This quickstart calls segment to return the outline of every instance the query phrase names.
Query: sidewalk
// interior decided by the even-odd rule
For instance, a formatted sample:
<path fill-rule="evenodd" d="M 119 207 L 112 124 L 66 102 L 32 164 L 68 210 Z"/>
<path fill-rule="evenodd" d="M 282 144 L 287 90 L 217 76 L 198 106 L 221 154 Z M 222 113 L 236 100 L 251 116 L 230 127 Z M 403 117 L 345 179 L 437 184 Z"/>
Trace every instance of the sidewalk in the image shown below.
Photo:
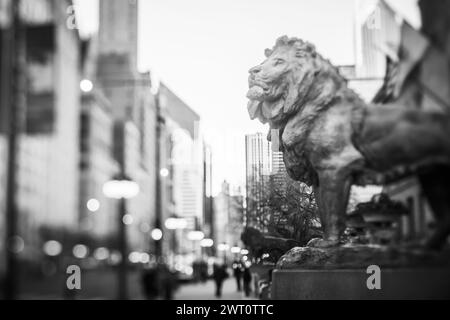
<path fill-rule="evenodd" d="M 79 290 L 74 298 L 79 299 L 98 300 L 117 299 L 117 276 L 116 272 L 110 269 L 101 269 L 103 270 L 85 271 L 82 275 L 82 288 Z M 52 277 L 39 279 L 31 277 L 25 277 L 21 282 L 20 299 L 43 300 L 59 300 L 64 299 L 63 290 L 67 276 L 63 273 Z M 179 300 L 218 300 L 215 296 L 215 285 L 213 280 L 209 280 L 205 283 L 192 283 L 180 285 L 174 294 L 174 299 Z M 140 281 L 140 273 L 136 271 L 131 271 L 128 276 L 128 286 L 129 298 L 133 300 L 140 300 L 144 299 Z M 236 284 L 234 278 L 230 278 L 224 281 L 222 299 L 229 300 L 255 299 L 253 295 L 248 298 L 244 297 L 243 292 L 236 292 Z"/>
<path fill-rule="evenodd" d="M 189 284 L 181 286 L 178 290 L 175 295 L 175 300 L 220 300 L 215 297 L 215 286 L 214 281 L 210 280 L 205 283 Z M 221 300 L 254 300 L 255 298 L 252 294 L 248 298 L 244 296 L 243 292 L 236 292 L 236 284 L 234 278 L 230 278 L 225 281 L 223 285 L 222 295 Z"/>

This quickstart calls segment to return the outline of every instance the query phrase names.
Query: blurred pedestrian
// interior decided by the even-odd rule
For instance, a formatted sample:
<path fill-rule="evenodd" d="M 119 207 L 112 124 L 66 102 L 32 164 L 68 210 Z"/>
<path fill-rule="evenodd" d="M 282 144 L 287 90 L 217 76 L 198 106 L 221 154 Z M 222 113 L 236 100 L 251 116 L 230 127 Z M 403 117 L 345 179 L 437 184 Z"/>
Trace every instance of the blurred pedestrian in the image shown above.
<path fill-rule="evenodd" d="M 237 291 L 240 292 L 241 290 L 242 271 L 242 263 L 241 265 L 240 261 L 236 260 L 233 264 L 233 274 L 235 278 L 237 286 Z"/>
<path fill-rule="evenodd" d="M 251 285 L 252 275 L 250 271 L 250 265 L 248 264 L 246 264 L 244 268 L 243 275 L 243 281 L 245 296 L 248 297 L 250 296 L 251 290 Z"/>
<path fill-rule="evenodd" d="M 156 266 L 153 265 L 143 270 L 143 272 L 141 280 L 144 293 L 145 297 L 149 300 L 153 300 L 157 299 L 159 293 L 158 286 L 158 278 Z"/>
<path fill-rule="evenodd" d="M 158 274 L 160 282 L 161 297 L 165 300 L 171 300 L 173 299 L 173 295 L 176 288 L 176 274 L 170 270 L 166 264 L 161 263 L 158 267 Z"/>
<path fill-rule="evenodd" d="M 215 264 L 214 267 L 214 272 L 213 277 L 216 285 L 216 289 L 215 296 L 219 299 L 222 295 L 222 291 L 223 281 L 228 277 L 228 273 L 226 269 L 226 265 L 224 264 Z"/>
<path fill-rule="evenodd" d="M 200 281 L 200 261 L 197 260 L 193 262 L 192 266 L 193 274 L 193 278 L 194 282 L 196 282 Z"/>
<path fill-rule="evenodd" d="M 202 261 L 200 269 L 200 281 L 203 283 L 205 283 L 208 277 L 208 265 L 206 261 Z"/>

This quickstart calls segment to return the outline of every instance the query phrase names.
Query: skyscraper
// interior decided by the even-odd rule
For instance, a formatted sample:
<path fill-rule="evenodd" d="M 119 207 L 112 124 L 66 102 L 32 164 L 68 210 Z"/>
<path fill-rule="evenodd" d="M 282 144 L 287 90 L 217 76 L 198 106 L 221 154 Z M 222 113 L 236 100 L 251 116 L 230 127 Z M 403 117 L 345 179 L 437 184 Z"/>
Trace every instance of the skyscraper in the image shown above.
<path fill-rule="evenodd" d="M 85 93 L 82 98 L 82 106 L 80 118 L 80 182 L 79 221 L 81 229 L 85 232 L 95 233 L 96 237 L 102 237 L 109 236 L 117 231 L 116 224 L 116 219 L 110 219 L 116 215 L 117 206 L 115 201 L 106 198 L 102 191 L 103 184 L 119 171 L 118 164 L 112 157 L 113 143 L 113 119 L 111 113 L 111 106 L 107 100 L 101 96 L 101 92 L 93 92 L 91 93 Z"/>
<path fill-rule="evenodd" d="M 399 33 L 398 23 L 399 17 L 384 1 L 374 0 L 362 1 L 355 2 L 355 36 L 356 78 L 349 82 L 349 86 L 357 92 L 361 97 L 367 101 L 371 101 L 382 85 L 386 70 L 386 52 L 391 51 L 395 52 L 395 45 L 398 43 Z"/>
<path fill-rule="evenodd" d="M 132 72 L 137 72 L 138 26 L 138 0 L 100 0 L 100 7 L 99 42 L 99 52 L 100 56 L 116 55 L 125 58 L 124 62 L 123 69 Z M 112 69 L 112 72 L 117 71 Z"/>
<path fill-rule="evenodd" d="M 108 162 L 107 159 L 100 160 L 98 156 L 107 157 L 109 153 L 102 149 L 112 148 L 114 156 L 114 160 L 118 165 L 114 174 L 118 174 L 120 170 L 140 185 L 140 192 L 138 196 L 128 201 L 127 213 L 133 217 L 132 222 L 128 227 L 131 247 L 137 250 L 145 250 L 149 248 L 148 237 L 149 226 L 153 225 L 155 216 L 155 126 L 156 122 L 155 97 L 150 93 L 151 85 L 150 74 L 137 72 L 138 23 L 138 1 L 101 0 L 99 16 L 99 35 L 91 41 L 99 41 L 93 46 L 97 49 L 93 54 L 95 70 L 92 75 L 98 95 L 87 101 L 96 106 L 97 111 L 84 109 L 85 120 L 91 127 L 91 138 L 87 138 L 96 148 L 89 149 L 91 165 L 98 165 L 99 161 Z M 98 169 L 96 174 L 85 174 L 83 182 L 87 187 L 80 190 L 91 190 L 92 195 L 84 194 L 80 207 L 86 210 L 85 202 L 92 197 L 96 197 L 105 179 L 113 178 L 98 174 Z M 104 139 L 103 145 L 99 145 L 100 137 L 105 138 L 105 134 L 109 134 L 112 140 Z M 96 185 L 95 192 L 87 186 Z M 107 147 L 107 141 L 114 142 L 112 146 Z M 101 171 L 108 172 L 106 164 Z"/>
<path fill-rule="evenodd" d="M 272 151 L 272 160 L 272 169 L 271 174 L 273 181 L 277 184 L 281 184 L 285 183 L 286 172 L 286 168 L 284 162 L 283 153 L 278 151 Z"/>
<path fill-rule="evenodd" d="M 272 155 L 271 144 L 262 133 L 257 133 L 255 134 L 250 134 L 245 136 L 246 160 L 246 212 L 244 222 L 247 226 L 257 225 L 264 209 L 262 202 L 269 186 L 270 178 L 270 174 L 272 171 Z"/>
<path fill-rule="evenodd" d="M 100 0 L 100 17 L 98 41 L 98 58 L 97 75 L 106 97 L 113 103 L 113 114 L 116 120 L 132 121 L 138 126 L 141 113 L 142 102 L 139 101 L 143 91 L 148 92 L 150 88 L 151 84 L 148 74 L 142 74 L 137 71 L 137 63 L 138 29 L 138 2 L 133 0 L 129 1 L 117 0 Z"/>
<path fill-rule="evenodd" d="M 203 168 L 202 141 L 199 131 L 200 116 L 171 90 L 165 84 L 161 82 L 159 96 L 164 122 L 163 139 L 164 143 L 161 151 L 163 168 L 166 172 L 163 177 L 163 202 L 164 206 L 163 215 L 165 219 L 171 216 L 175 216 L 187 220 L 187 228 L 182 231 L 182 236 L 186 237 L 189 231 L 192 231 L 203 224 Z M 190 241 L 181 241 L 178 253 L 189 253 L 194 246 Z"/>
<path fill-rule="evenodd" d="M 243 197 L 239 190 L 233 190 L 228 182 L 224 181 L 222 184 L 222 190 L 218 195 L 214 197 L 214 228 L 215 232 L 213 238 L 214 242 L 218 245 L 222 243 L 228 244 L 229 246 L 240 245 L 240 238 L 243 226 Z"/>

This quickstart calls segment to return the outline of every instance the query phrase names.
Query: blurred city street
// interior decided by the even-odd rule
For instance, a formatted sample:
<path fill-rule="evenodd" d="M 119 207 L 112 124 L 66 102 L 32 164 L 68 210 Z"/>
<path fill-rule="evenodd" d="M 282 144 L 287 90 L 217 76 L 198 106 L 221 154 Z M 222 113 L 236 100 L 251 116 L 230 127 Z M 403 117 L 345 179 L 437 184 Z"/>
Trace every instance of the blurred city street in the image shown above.
<path fill-rule="evenodd" d="M 94 270 L 86 273 L 82 278 L 82 286 L 81 290 L 77 290 L 76 294 L 70 295 L 65 288 L 66 280 L 65 276 L 57 277 L 57 276 L 39 279 L 27 277 L 22 278 L 20 299 L 41 300 L 54 300 L 71 299 L 94 300 L 105 300 L 116 299 L 117 285 L 116 274 L 111 270 Z M 231 278 L 224 281 L 222 297 L 217 299 L 214 294 L 215 290 L 215 285 L 213 280 L 208 280 L 204 282 L 186 283 L 179 286 L 174 295 L 174 300 L 215 300 L 220 299 L 227 300 L 256 299 L 252 293 L 249 297 L 245 297 L 243 292 L 237 292 L 235 280 Z M 129 272 L 128 285 L 129 298 L 133 300 L 144 300 L 145 298 L 142 289 L 141 276 L 139 272 Z"/>
<path fill-rule="evenodd" d="M 450 135 L 439 128 L 445 119 L 433 113 L 450 107 L 448 60 L 450 24 L 444 28 L 450 5 L 429 5 L 417 0 L 303 0 L 282 2 L 254 0 L 233 1 L 217 0 L 0 0 L 0 299 L 181 299 L 185 300 L 216 299 L 216 283 L 224 285 L 221 299 L 257 299 L 276 298 L 271 273 L 294 247 L 333 247 L 344 243 L 380 246 L 423 243 L 440 228 L 435 247 L 444 244 L 450 226 L 437 222 L 433 204 L 444 204 L 447 194 L 432 202 L 434 177 L 447 180 L 438 170 L 428 177 L 429 194 L 414 163 L 426 164 L 447 159 L 437 152 Z M 419 152 L 408 145 L 417 139 L 403 132 L 395 139 L 398 118 L 384 115 L 386 109 L 373 106 L 389 104 L 391 112 L 408 123 L 428 112 L 423 126 L 399 125 L 436 143 L 421 142 Z M 412 82 L 415 91 L 403 100 L 415 99 L 413 116 L 393 103 Z M 377 147 L 366 152 L 379 160 L 375 162 L 361 150 L 360 135 Z M 411 158 L 396 156 L 403 150 L 412 152 Z M 428 150 L 438 150 L 428 162 Z"/>
<path fill-rule="evenodd" d="M 53 299 L 57 300 L 68 299 L 91 299 L 96 300 L 113 299 L 117 299 L 117 277 L 113 270 L 93 270 L 82 275 L 82 287 L 71 295 L 66 288 L 66 281 L 67 277 L 64 275 L 59 276 L 45 277 L 38 279 L 35 277 L 23 277 L 21 283 L 21 292 L 20 299 L 42 300 Z M 129 272 L 128 283 L 129 298 L 141 300 L 144 298 L 140 281 L 140 274 L 137 272 Z"/>
<path fill-rule="evenodd" d="M 215 289 L 213 281 L 208 281 L 205 283 L 190 284 L 181 286 L 175 296 L 176 300 L 236 300 L 251 300 L 256 298 L 252 295 L 249 297 L 245 297 L 243 292 L 237 292 L 236 287 L 236 283 L 231 279 L 224 280 L 222 296 L 221 298 L 216 298 L 213 293 Z"/>

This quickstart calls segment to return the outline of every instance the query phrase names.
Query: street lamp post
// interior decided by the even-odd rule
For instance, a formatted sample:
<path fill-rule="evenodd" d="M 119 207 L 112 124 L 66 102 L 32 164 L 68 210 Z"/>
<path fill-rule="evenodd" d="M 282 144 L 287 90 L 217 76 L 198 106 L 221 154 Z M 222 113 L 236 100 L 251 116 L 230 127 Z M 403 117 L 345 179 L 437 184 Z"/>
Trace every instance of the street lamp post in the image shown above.
<path fill-rule="evenodd" d="M 155 132 L 156 145 L 155 152 L 155 224 L 154 228 L 162 230 L 162 221 L 163 217 L 162 208 L 162 201 L 161 197 L 162 195 L 161 188 L 162 190 L 161 177 L 161 143 L 162 127 L 164 123 L 164 118 L 162 117 L 160 101 L 159 88 L 159 84 L 152 83 L 152 87 L 155 98 L 156 119 Z M 155 250 L 155 254 L 157 258 L 161 257 L 163 253 L 162 246 L 162 239 L 154 242 Z"/>
<path fill-rule="evenodd" d="M 178 216 L 173 216 L 167 219 L 166 218 L 165 225 L 166 229 L 170 230 L 172 234 L 171 239 L 171 249 L 173 257 L 173 263 L 175 262 L 175 258 L 177 254 L 178 250 L 177 231 L 177 230 L 181 230 L 186 228 L 187 226 L 187 222 L 185 219 L 177 217 Z"/>
<path fill-rule="evenodd" d="M 203 249 L 206 256 L 210 256 L 211 254 L 211 248 L 213 247 L 214 243 L 213 239 L 209 238 L 205 238 L 200 241 L 200 245 L 202 249 L 202 256 L 203 254 Z"/>
<path fill-rule="evenodd" d="M 121 259 L 118 271 L 118 296 L 119 300 L 125 300 L 128 298 L 127 277 L 127 259 L 128 255 L 126 225 L 124 221 L 124 218 L 126 214 L 126 200 L 135 197 L 139 192 L 139 185 L 122 173 L 104 184 L 103 191 L 106 197 L 119 200 L 118 225 L 118 232 L 119 248 L 121 255 Z"/>
<path fill-rule="evenodd" d="M 223 256 L 224 264 L 227 264 L 227 252 L 229 249 L 229 245 L 225 243 L 220 243 L 222 244 L 219 244 L 217 249 L 218 249 L 219 252 L 222 252 Z"/>
<path fill-rule="evenodd" d="M 118 216 L 119 232 L 119 250 L 121 254 L 121 260 L 119 265 L 118 280 L 118 300 L 128 300 L 127 274 L 128 252 L 127 243 L 127 238 L 126 229 L 127 227 L 124 222 L 123 219 L 126 213 L 126 202 L 125 198 L 120 199 Z"/>
<path fill-rule="evenodd" d="M 20 17 L 20 7 L 21 1 L 12 1 L 10 7 L 11 8 L 10 15 L 12 19 L 3 39 L 0 40 L 4 42 L 3 47 L 5 58 L 1 63 L 5 71 L 1 76 L 0 83 L 3 87 L 9 87 L 9 89 L 5 94 L 11 93 L 7 97 L 9 101 L 5 103 L 8 107 L 8 153 L 7 172 L 6 195 L 6 275 L 4 298 L 10 300 L 17 298 L 17 283 L 18 279 L 17 268 L 17 253 L 14 247 L 14 239 L 17 239 L 17 223 L 18 215 L 16 194 L 17 174 L 17 155 L 18 151 L 19 135 L 22 130 L 22 124 L 26 99 L 25 95 L 26 91 L 26 81 L 23 71 L 26 59 L 24 26 Z M 12 70 L 9 76 L 7 70 Z M 1 103 L 6 102 L 2 98 Z"/>

